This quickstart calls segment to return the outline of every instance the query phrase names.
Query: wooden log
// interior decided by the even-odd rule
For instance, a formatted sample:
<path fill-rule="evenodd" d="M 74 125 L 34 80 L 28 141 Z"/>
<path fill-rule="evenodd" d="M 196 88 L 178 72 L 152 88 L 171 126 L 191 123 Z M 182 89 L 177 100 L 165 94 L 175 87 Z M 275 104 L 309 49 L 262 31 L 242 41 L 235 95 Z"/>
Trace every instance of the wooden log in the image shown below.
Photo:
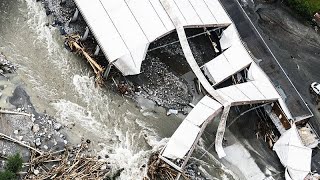
<path fill-rule="evenodd" d="M 0 133 L 0 138 L 2 139 L 6 139 L 4 140 L 10 141 L 19 145 L 25 147 L 38 153 L 41 155 L 43 154 L 43 152 L 37 149 L 32 147 L 25 144 L 20 141 L 17 140 L 2 133 Z"/>

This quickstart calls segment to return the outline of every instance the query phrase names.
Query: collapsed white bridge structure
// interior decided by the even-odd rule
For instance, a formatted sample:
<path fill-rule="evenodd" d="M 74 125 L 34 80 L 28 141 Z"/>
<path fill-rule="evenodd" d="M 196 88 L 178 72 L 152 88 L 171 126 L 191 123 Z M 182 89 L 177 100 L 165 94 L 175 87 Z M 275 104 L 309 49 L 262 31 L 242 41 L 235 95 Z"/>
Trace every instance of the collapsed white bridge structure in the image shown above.
<path fill-rule="evenodd" d="M 194 74 L 208 94 L 202 98 L 177 129 L 161 153 L 160 158 L 178 170 L 182 171 L 193 151 L 207 124 L 214 119 L 220 119 L 215 142 L 215 148 L 220 158 L 226 156 L 222 146 L 222 142 L 229 110 L 233 106 L 262 103 L 275 103 L 276 116 L 285 128 L 289 130 L 288 121 L 294 119 L 284 100 L 268 77 L 254 61 L 252 56 L 243 45 L 235 26 L 218 0 L 89 0 L 74 0 L 82 15 L 85 19 L 110 65 L 114 65 L 125 75 L 135 75 L 140 73 L 141 64 L 145 57 L 150 43 L 176 30 L 185 57 Z M 220 41 L 222 53 L 201 67 L 197 63 L 193 55 L 184 28 L 224 28 Z M 214 87 L 229 78 L 236 76 L 240 71 L 245 71 L 245 78 L 239 83 L 221 88 Z M 182 159 L 184 163 L 180 166 L 173 163 L 173 159 Z"/>

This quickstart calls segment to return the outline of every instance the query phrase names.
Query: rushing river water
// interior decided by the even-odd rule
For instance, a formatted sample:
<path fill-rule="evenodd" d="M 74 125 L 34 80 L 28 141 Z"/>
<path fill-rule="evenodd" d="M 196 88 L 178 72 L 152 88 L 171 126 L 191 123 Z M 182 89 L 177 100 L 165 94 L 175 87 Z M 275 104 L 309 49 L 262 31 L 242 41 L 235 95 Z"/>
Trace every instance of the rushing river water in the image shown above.
<path fill-rule="evenodd" d="M 119 168 L 125 168 L 121 175 L 120 179 L 143 179 L 146 169 L 141 167 L 147 163 L 150 153 L 163 145 L 178 126 L 181 120 L 174 116 L 166 116 L 164 110 L 156 107 L 151 103 L 145 100 L 141 100 L 142 108 L 136 106 L 136 103 L 109 90 L 95 88 L 91 71 L 82 58 L 78 57 L 64 49 L 63 39 L 55 28 L 46 25 L 48 19 L 40 4 L 33 0 L 0 0 L 0 51 L 12 62 L 18 66 L 19 81 L 15 84 L 25 87 L 37 111 L 41 112 L 45 111 L 56 118 L 60 122 L 67 126 L 74 123 L 75 127 L 67 133 L 75 143 L 79 143 L 81 137 L 90 139 L 97 145 L 96 150 L 102 155 L 109 154 L 111 163 Z M 215 174 L 213 164 L 207 164 L 208 168 L 212 166 L 210 174 Z M 215 176 L 227 177 L 220 170 Z M 211 161 L 218 164 L 212 155 Z"/>

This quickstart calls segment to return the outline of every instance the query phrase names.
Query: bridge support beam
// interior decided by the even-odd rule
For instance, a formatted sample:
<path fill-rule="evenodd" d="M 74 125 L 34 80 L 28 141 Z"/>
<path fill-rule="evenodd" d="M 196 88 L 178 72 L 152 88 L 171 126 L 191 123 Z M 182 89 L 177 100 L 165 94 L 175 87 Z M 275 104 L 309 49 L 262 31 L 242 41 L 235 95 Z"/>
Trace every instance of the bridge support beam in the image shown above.
<path fill-rule="evenodd" d="M 224 105 L 224 107 L 223 111 L 217 131 L 215 141 L 215 149 L 220 159 L 221 158 L 226 156 L 226 155 L 223 149 L 222 144 L 223 139 L 226 127 L 226 123 L 227 119 L 231 106 L 231 104 L 226 104 L 228 105 Z"/>
<path fill-rule="evenodd" d="M 94 53 L 94 56 L 98 56 L 100 51 L 100 47 L 101 46 L 97 45 Z"/>
<path fill-rule="evenodd" d="M 80 40 L 83 41 L 85 41 L 88 37 L 90 30 L 88 26 L 87 26 L 83 36 L 82 36 Z"/>
<path fill-rule="evenodd" d="M 78 19 L 79 13 L 79 11 L 77 7 L 76 10 L 70 22 L 74 22 Z"/>
<path fill-rule="evenodd" d="M 103 75 L 103 78 L 107 79 L 109 75 L 111 69 L 113 65 L 112 61 L 111 63 L 109 63 Z"/>

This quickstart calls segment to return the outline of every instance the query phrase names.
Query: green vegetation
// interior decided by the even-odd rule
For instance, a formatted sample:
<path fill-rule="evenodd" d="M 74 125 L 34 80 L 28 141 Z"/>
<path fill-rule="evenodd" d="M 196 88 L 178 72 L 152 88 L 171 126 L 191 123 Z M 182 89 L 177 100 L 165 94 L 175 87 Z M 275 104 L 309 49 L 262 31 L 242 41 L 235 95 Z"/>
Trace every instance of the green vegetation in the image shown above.
<path fill-rule="evenodd" d="M 310 19 L 316 12 L 320 11 L 320 0 L 287 0 L 289 6 L 296 10 L 299 14 L 306 18 Z"/>
<path fill-rule="evenodd" d="M 22 168 L 23 161 L 22 158 L 19 153 L 16 153 L 15 155 L 8 157 L 5 167 L 5 171 L 1 172 L 0 173 L 0 180 L 12 180 L 16 179 L 16 173 L 20 171 Z"/>
<path fill-rule="evenodd" d="M 16 178 L 16 177 L 15 173 L 14 173 L 10 171 L 5 170 L 4 172 L 0 172 L 0 180 L 15 180 Z"/>

